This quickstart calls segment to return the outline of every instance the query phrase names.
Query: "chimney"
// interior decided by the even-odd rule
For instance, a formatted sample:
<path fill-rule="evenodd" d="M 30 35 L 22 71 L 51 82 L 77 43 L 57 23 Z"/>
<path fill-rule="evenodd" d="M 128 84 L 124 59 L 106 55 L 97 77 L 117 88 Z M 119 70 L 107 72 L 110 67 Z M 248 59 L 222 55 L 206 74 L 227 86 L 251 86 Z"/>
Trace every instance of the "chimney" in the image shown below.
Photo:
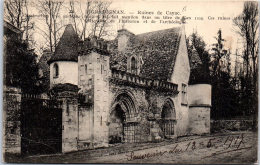
<path fill-rule="evenodd" d="M 118 51 L 120 52 L 124 52 L 129 43 L 130 37 L 134 36 L 134 34 L 129 31 L 125 29 L 122 29 L 118 30 L 118 37 L 117 35 L 118 41 Z"/>

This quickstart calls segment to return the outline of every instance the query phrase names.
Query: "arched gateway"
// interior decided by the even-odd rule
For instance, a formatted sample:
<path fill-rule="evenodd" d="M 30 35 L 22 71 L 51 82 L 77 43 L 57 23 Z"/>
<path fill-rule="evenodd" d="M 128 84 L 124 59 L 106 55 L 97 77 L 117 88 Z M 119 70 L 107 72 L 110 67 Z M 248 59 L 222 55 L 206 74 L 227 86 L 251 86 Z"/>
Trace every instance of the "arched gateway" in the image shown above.
<path fill-rule="evenodd" d="M 174 130 L 174 126 L 176 122 L 176 116 L 174 104 L 171 99 L 167 99 L 164 104 L 162 108 L 161 117 L 161 122 L 160 126 L 162 131 L 165 138 L 169 138 L 173 136 L 175 134 Z"/>
<path fill-rule="evenodd" d="M 135 120 L 136 114 L 137 116 L 135 105 L 133 100 L 127 93 L 123 93 L 119 95 L 118 95 L 114 101 L 112 107 L 111 113 L 110 113 L 109 134 L 109 143 L 133 142 L 137 142 L 138 138 L 136 134 L 138 124 Z"/>

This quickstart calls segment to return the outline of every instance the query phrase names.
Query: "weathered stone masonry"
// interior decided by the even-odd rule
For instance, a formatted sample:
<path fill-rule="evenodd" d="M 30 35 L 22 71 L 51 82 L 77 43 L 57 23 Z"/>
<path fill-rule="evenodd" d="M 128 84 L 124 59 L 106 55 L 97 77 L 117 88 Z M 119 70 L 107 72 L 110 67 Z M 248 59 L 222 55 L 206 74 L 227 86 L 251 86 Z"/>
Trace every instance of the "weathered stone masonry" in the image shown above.
<path fill-rule="evenodd" d="M 110 144 L 117 143 L 159 141 L 165 138 L 175 138 L 178 136 L 193 134 L 209 133 L 209 112 L 211 103 L 202 99 L 201 102 L 194 102 L 196 95 L 191 93 L 196 93 L 200 86 L 188 86 L 190 71 L 189 61 L 186 43 L 184 28 L 175 28 L 136 35 L 124 29 L 118 31 L 118 35 L 114 41 L 105 41 L 96 37 L 88 38 L 83 41 L 78 40 L 72 25 L 68 25 L 65 30 L 58 47 L 54 55 L 49 62 L 52 67 L 54 62 L 58 66 L 62 60 L 71 63 L 72 70 L 77 70 L 78 79 L 75 83 L 75 75 L 73 78 L 73 84 L 78 86 L 78 107 L 73 109 L 78 111 L 75 117 L 70 118 L 77 120 L 72 125 L 64 121 L 73 134 L 63 139 L 63 146 L 75 145 L 70 150 L 78 150 L 90 148 L 106 147 Z M 59 84 L 72 83 L 71 79 L 61 81 L 58 76 L 53 78 L 51 86 L 55 86 Z M 210 86 L 201 86 L 206 91 L 200 95 L 210 98 Z M 51 73 L 57 68 L 50 68 Z M 72 65 L 77 62 L 77 68 Z M 63 115 L 65 120 L 67 115 Z M 69 150 L 63 150 L 64 153 Z M 63 131 L 64 134 L 69 132 Z M 74 127 L 77 123 L 78 127 Z"/>
<path fill-rule="evenodd" d="M 111 103 L 110 114 L 115 111 L 118 105 L 121 105 L 121 99 L 117 99 L 122 97 L 130 99 L 132 102 L 132 108 L 130 105 L 126 105 L 124 113 L 126 116 L 124 123 L 126 125 L 124 128 L 125 140 L 129 142 L 142 142 L 151 141 L 157 139 L 161 139 L 164 135 L 159 136 L 160 128 L 164 122 L 162 118 L 163 108 L 164 104 L 169 100 L 174 99 L 177 94 L 177 85 L 170 83 L 164 83 L 159 81 L 155 81 L 150 79 L 141 78 L 141 77 L 120 71 L 112 70 L 112 75 L 110 81 L 110 98 L 112 98 Z M 176 121 L 176 114 L 172 114 L 173 116 L 168 117 L 173 121 L 172 124 L 174 125 Z M 165 135 L 169 137 L 175 135 L 174 130 L 172 130 L 172 135 Z M 134 131 L 130 129 L 134 126 Z M 114 124 L 113 121 L 110 121 L 111 124 Z M 174 111 L 171 113 L 175 113 Z M 110 129 L 113 130 L 113 128 Z"/>
<path fill-rule="evenodd" d="M 79 74 L 79 85 L 80 89 L 79 94 L 83 96 L 83 102 L 80 102 L 79 107 L 79 131 L 78 144 L 79 149 L 108 146 L 108 143 L 121 142 L 144 142 L 162 138 L 159 135 L 160 129 L 160 125 L 162 125 L 161 117 L 163 105 L 166 101 L 177 94 L 177 85 L 167 82 L 162 82 L 158 80 L 143 78 L 139 76 L 114 69 L 110 70 L 109 57 L 105 50 L 94 48 L 96 49 L 89 49 L 81 52 L 78 58 Z M 171 135 L 175 134 L 173 129 Z"/>
<path fill-rule="evenodd" d="M 77 35 L 72 25 L 67 25 L 55 52 L 49 61 L 50 71 L 50 92 L 57 101 L 61 104 L 58 110 L 62 110 L 61 123 L 62 128 L 61 133 L 61 153 L 93 148 L 106 147 L 115 143 L 155 142 L 184 135 L 209 133 L 210 125 L 211 86 L 207 84 L 199 84 L 189 85 L 190 68 L 185 36 L 184 28 L 174 28 L 136 35 L 124 29 L 118 31 L 118 35 L 115 40 L 107 41 L 94 37 L 88 38 L 83 41 L 79 40 Z M 14 135 L 12 146 L 19 154 L 19 138 L 19 129 L 16 129 Z M 8 96 L 15 96 L 13 101 L 20 101 L 18 95 L 9 93 L 5 98 L 12 99 Z M 19 121 L 6 121 L 4 128 L 7 128 L 8 123 L 19 125 Z M 5 142 L 7 151 L 11 143 Z M 5 104 L 7 111 L 13 108 Z M 19 103 L 18 106 L 14 110 L 19 110 Z"/>
<path fill-rule="evenodd" d="M 78 114 L 78 87 L 74 85 L 68 84 L 64 84 L 66 85 L 59 84 L 61 85 L 57 85 L 51 90 L 53 90 L 55 94 L 55 98 L 60 102 L 62 110 L 62 152 L 78 151 L 77 143 L 78 145 L 78 125 L 79 127 L 78 121 L 79 123 Z"/>
<path fill-rule="evenodd" d="M 9 153 L 13 153 L 20 154 L 21 152 L 21 123 L 20 119 L 21 113 L 21 89 L 13 87 L 10 87 L 4 86 L 3 115 L 3 151 Z"/>
<path fill-rule="evenodd" d="M 50 74 L 50 98 L 35 100 L 35 107 L 31 108 L 29 103 L 22 111 L 28 112 L 26 120 L 31 117 L 35 120 L 27 123 L 25 138 L 31 138 L 31 133 L 39 135 L 27 140 L 28 144 L 24 145 L 21 131 L 24 127 L 24 120 L 20 119 L 22 103 L 21 91 L 17 88 L 4 87 L 4 128 L 4 152 L 21 153 L 24 147 L 28 148 L 24 151 L 34 150 L 37 142 L 49 143 L 40 135 L 50 135 L 46 140 L 55 141 L 49 146 L 45 146 L 45 149 L 64 153 L 74 151 L 108 146 L 115 143 L 125 143 L 154 142 L 186 135 L 210 133 L 211 88 L 210 84 L 197 84 L 189 85 L 191 71 L 198 66 L 193 64 L 199 57 L 189 60 L 187 49 L 184 26 L 140 34 L 134 34 L 125 29 L 118 30 L 118 35 L 114 40 L 106 41 L 94 36 L 81 41 L 71 24 L 67 25 L 54 53 L 48 61 Z M 46 127 L 36 126 L 30 126 L 32 122 L 37 125 L 46 122 Z M 192 57 L 198 56 L 194 49 Z M 36 132 L 43 129 L 43 134 Z M 53 128 L 48 132 L 49 126 Z M 29 141 L 34 140 L 34 144 Z"/>

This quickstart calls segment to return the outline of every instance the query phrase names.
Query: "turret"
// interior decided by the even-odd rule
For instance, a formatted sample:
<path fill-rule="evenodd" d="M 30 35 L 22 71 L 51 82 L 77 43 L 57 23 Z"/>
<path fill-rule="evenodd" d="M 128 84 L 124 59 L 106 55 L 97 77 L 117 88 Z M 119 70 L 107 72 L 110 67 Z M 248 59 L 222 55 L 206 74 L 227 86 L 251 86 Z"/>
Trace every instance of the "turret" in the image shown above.
<path fill-rule="evenodd" d="M 48 63 L 50 67 L 50 85 L 51 89 L 55 84 L 62 84 L 69 83 L 74 85 L 78 85 L 78 45 L 79 39 L 72 25 L 70 24 L 68 25 L 67 25 L 61 38 L 56 48 L 55 52 L 51 58 L 48 62 Z"/>
<path fill-rule="evenodd" d="M 78 66 L 79 73 L 78 74 L 79 83 L 78 84 L 80 88 L 80 93 L 84 94 L 88 90 L 94 88 L 94 81 L 98 81 L 102 79 L 104 81 L 109 76 L 110 72 L 109 59 L 109 55 L 107 49 L 107 45 L 105 41 L 94 36 L 95 37 L 87 38 L 83 43 L 79 44 L 81 45 L 79 49 Z"/>

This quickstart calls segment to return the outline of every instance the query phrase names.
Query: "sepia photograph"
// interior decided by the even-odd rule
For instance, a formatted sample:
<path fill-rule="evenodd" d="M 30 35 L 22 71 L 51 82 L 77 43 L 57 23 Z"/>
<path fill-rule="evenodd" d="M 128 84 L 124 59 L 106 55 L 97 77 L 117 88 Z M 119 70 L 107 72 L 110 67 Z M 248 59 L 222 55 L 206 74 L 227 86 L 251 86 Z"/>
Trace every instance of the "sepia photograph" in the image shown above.
<path fill-rule="evenodd" d="M 61 164 L 65 163 L 158 164 L 258 164 L 258 71 L 259 37 L 259 1 L 232 0 L 187 0 L 79 0 L 3 0 L 3 47 L 2 51 L 3 57 L 2 155 L 2 162 L 6 163 Z"/>

